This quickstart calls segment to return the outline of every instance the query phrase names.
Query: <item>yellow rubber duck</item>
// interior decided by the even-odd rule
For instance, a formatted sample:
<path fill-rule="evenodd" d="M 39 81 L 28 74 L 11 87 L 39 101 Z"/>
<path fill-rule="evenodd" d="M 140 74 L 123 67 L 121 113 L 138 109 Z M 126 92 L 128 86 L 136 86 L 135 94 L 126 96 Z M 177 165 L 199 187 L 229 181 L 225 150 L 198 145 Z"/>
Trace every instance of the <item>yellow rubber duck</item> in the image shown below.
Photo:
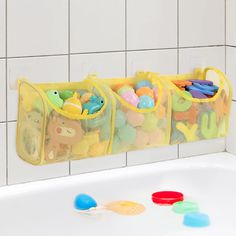
<path fill-rule="evenodd" d="M 67 113 L 76 114 L 81 114 L 82 112 L 82 106 L 81 102 L 79 98 L 79 94 L 75 93 L 74 93 L 72 97 L 67 99 L 64 103 L 62 108 L 63 110 L 69 112 Z"/>

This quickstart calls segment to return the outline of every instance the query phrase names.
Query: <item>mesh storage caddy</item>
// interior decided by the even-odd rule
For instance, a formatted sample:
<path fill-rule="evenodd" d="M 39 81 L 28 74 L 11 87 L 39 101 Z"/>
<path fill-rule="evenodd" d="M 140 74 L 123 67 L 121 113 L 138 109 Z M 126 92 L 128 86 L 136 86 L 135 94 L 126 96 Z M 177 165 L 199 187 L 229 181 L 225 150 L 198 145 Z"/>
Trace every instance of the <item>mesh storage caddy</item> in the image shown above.
<path fill-rule="evenodd" d="M 204 70 L 197 69 L 192 74 L 180 75 L 164 75 L 148 72 L 139 72 L 132 78 L 120 78 L 100 79 L 95 76 L 90 76 L 82 82 L 42 84 L 33 84 L 26 80 L 20 80 L 18 88 L 19 92 L 17 131 L 17 153 L 23 160 L 36 165 L 101 156 L 116 153 L 180 143 L 222 137 L 227 134 L 232 93 L 229 82 L 223 73 L 217 69 L 209 67 Z M 102 98 L 104 103 L 101 109 L 93 114 L 72 114 L 59 108 L 52 103 L 46 93 L 50 90 L 62 91 L 66 90 L 79 91 L 86 90 Z M 116 92 L 119 87 L 127 85 L 132 86 L 143 80 L 147 80 L 158 93 L 153 107 L 141 109 L 131 105 Z M 183 81 L 191 79 L 213 81 L 219 88 L 216 94 L 210 98 L 201 99 L 190 97 L 186 92 L 179 89 L 173 82 L 177 80 Z"/>

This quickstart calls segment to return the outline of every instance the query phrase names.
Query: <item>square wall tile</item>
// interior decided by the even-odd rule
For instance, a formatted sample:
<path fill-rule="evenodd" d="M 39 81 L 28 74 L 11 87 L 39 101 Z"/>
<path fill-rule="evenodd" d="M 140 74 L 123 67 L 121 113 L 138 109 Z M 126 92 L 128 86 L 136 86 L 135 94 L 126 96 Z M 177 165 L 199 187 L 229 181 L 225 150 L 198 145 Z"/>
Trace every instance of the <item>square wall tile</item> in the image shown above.
<path fill-rule="evenodd" d="M 125 77 L 125 53 L 121 52 L 116 52 L 114 53 L 102 53 L 88 54 L 84 54 L 72 55 L 71 58 L 71 69 L 70 67 L 71 75 L 71 81 L 81 81 L 86 78 L 89 74 L 98 74 L 96 75 L 100 78 Z"/>
<path fill-rule="evenodd" d="M 236 23 L 235 25 L 236 19 L 236 13 L 235 15 L 236 9 L 236 1 L 234 0 L 226 0 L 226 43 L 227 45 L 231 45 L 236 46 Z"/>
<path fill-rule="evenodd" d="M 20 0 L 22 1 L 14 0 L 8 0 L 8 56 L 12 57 L 19 56 L 38 55 L 61 54 L 68 53 L 68 0 Z"/>
<path fill-rule="evenodd" d="M 85 1 L 81 0 L 70 0 L 71 12 L 71 27 L 70 31 L 71 45 L 71 53 L 86 52 L 109 51 L 121 50 L 125 50 L 125 0 L 98 0 L 100 1 L 88 0 Z"/>
<path fill-rule="evenodd" d="M 128 52 L 127 55 L 127 70 L 128 76 L 132 76 L 133 75 L 138 71 L 147 71 L 158 72 L 164 74 L 169 74 L 173 73 L 173 74 L 177 73 L 177 49 L 171 49 L 167 50 L 160 50 L 140 51 Z"/>
<path fill-rule="evenodd" d="M 181 47 L 192 46 L 218 45 L 225 45 L 224 39 L 225 39 L 224 35 L 225 13 L 225 0 L 179 0 L 179 44 Z"/>
<path fill-rule="evenodd" d="M 235 143 L 236 127 L 236 121 L 235 123 L 236 115 L 236 103 L 234 100 L 232 103 L 230 118 L 229 130 L 228 135 L 226 141 L 226 148 L 227 152 L 229 152 L 236 155 L 236 147 Z"/>
<path fill-rule="evenodd" d="M 39 57 L 25 58 L 9 59 L 8 62 L 8 88 L 7 86 L 8 92 L 8 120 L 17 120 L 18 93 L 16 87 L 16 81 L 21 77 L 25 77 L 32 82 L 39 83 L 65 82 L 69 81 L 68 80 L 68 56 L 55 56 L 51 57 Z"/>
<path fill-rule="evenodd" d="M 0 126 L 0 186 L 6 185 L 6 123 L 1 123 Z"/>
<path fill-rule="evenodd" d="M 6 9 L 5 5 L 6 1 L 4 0 L 0 0 L 0 57 L 5 57 L 6 53 L 5 46 L 6 46 L 5 44 L 6 36 L 5 32 L 6 34 L 6 30 L 5 13 Z"/>
<path fill-rule="evenodd" d="M 77 174 L 90 172 L 99 171 L 107 169 L 111 169 L 118 168 L 126 166 L 126 154 L 124 153 L 120 153 L 122 154 L 109 155 L 102 157 L 96 157 L 85 159 L 75 161 L 71 161 L 71 174 Z"/>
<path fill-rule="evenodd" d="M 225 138 L 219 138 L 217 139 L 206 140 L 196 141 L 198 142 L 184 143 L 179 145 L 179 156 L 180 158 L 206 154 L 213 153 L 221 152 L 225 151 Z"/>
<path fill-rule="evenodd" d="M 236 47 L 226 47 L 226 74 L 231 83 L 233 90 L 233 98 L 235 101 L 236 97 L 236 68 L 235 64 L 236 60 Z"/>
<path fill-rule="evenodd" d="M 143 49 L 158 48 L 162 48 L 177 47 L 177 0 L 138 0 L 127 0 L 127 49 Z"/>
<path fill-rule="evenodd" d="M 204 68 L 209 66 L 213 66 L 216 67 L 224 72 L 225 70 L 225 49 L 224 45 L 219 47 L 212 47 L 196 48 L 192 48 L 180 49 L 179 54 L 179 72 L 181 73 L 185 73 L 192 72 L 192 70 L 198 67 Z"/>
<path fill-rule="evenodd" d="M 0 107 L 2 108 L 0 114 L 0 121 L 6 121 L 6 69 L 5 64 L 6 66 L 6 60 L 4 59 L 0 59 L 0 95 L 1 93 Z"/>
<path fill-rule="evenodd" d="M 35 166 L 24 161 L 19 157 L 18 156 L 16 152 L 16 145 L 15 141 L 16 133 L 16 123 L 11 121 L 8 125 L 8 184 L 13 184 L 33 181 L 51 178 L 65 176 L 69 175 L 69 162 L 65 162 L 54 164 L 45 165 L 39 166 Z"/>
<path fill-rule="evenodd" d="M 143 150 L 128 152 L 127 155 L 127 164 L 128 166 L 135 165 L 143 164 L 161 161 L 169 160 L 178 158 L 178 154 L 177 145 L 170 145 L 172 146 L 168 146 L 156 148 L 147 149 Z"/>

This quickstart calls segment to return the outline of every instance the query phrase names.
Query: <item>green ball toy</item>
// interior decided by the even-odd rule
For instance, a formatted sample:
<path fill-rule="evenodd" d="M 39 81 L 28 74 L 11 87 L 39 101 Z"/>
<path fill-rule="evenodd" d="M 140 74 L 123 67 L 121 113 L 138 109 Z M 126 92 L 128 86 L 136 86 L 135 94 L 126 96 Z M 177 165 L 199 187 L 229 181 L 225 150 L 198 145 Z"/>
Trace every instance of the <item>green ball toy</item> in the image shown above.
<path fill-rule="evenodd" d="M 136 139 L 136 129 L 131 126 L 127 124 L 125 125 L 119 129 L 117 133 L 118 135 L 118 136 L 123 143 L 128 144 L 134 144 Z"/>
<path fill-rule="evenodd" d="M 126 119 L 125 115 L 121 110 L 117 110 L 116 112 L 115 121 L 115 128 L 120 128 L 125 125 L 126 121 Z"/>
<path fill-rule="evenodd" d="M 59 93 L 57 90 L 50 90 L 46 92 L 48 98 L 51 102 L 54 105 L 58 108 L 62 108 L 64 102 L 63 99 L 60 98 Z"/>
<path fill-rule="evenodd" d="M 142 125 L 142 129 L 147 132 L 148 132 L 152 131 L 156 129 L 158 125 L 158 120 L 154 114 L 152 113 L 147 113 L 146 112 L 144 121 Z"/>
<path fill-rule="evenodd" d="M 63 102 L 64 101 L 73 96 L 74 92 L 70 90 L 62 90 L 64 91 L 59 91 L 59 95 L 62 100 L 63 98 Z"/>

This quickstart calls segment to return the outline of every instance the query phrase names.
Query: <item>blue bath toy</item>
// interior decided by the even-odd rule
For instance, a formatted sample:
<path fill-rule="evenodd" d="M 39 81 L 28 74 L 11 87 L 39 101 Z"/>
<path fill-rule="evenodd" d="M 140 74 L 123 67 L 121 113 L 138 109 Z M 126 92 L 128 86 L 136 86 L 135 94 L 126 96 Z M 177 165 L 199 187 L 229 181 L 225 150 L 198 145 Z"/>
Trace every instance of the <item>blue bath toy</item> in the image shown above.
<path fill-rule="evenodd" d="M 217 92 L 219 88 L 218 86 L 213 85 L 209 86 L 211 85 L 204 85 L 197 83 L 193 83 L 193 85 L 197 88 L 204 90 L 215 92 Z"/>
<path fill-rule="evenodd" d="M 206 227 L 210 225 L 210 220 L 208 215 L 201 213 L 197 212 L 193 212 L 195 213 L 189 213 L 184 215 L 184 219 L 183 223 L 185 226 L 192 227 Z"/>
<path fill-rule="evenodd" d="M 153 87 L 151 82 L 147 80 L 142 80 L 138 82 L 135 86 L 135 90 L 136 90 L 142 87 L 148 87 L 152 89 L 152 87 Z"/>
<path fill-rule="evenodd" d="M 145 95 L 141 96 L 140 95 L 139 100 L 140 100 L 138 104 L 138 108 L 142 109 L 149 108 L 153 108 L 155 103 L 154 104 L 154 99 L 149 96 Z"/>
<path fill-rule="evenodd" d="M 101 109 L 104 104 L 104 102 L 103 98 L 99 96 L 93 96 L 95 95 L 91 96 L 90 101 L 86 103 L 83 104 L 83 111 L 87 110 L 88 112 L 88 114 L 93 114 L 97 112 Z"/>
<path fill-rule="evenodd" d="M 193 90 L 198 91 L 206 95 L 208 95 L 213 96 L 214 94 L 214 92 L 208 90 L 202 89 L 200 89 L 192 85 L 193 86 L 188 86 L 185 88 L 189 91 Z"/>
<path fill-rule="evenodd" d="M 97 207 L 97 202 L 90 196 L 86 194 L 80 194 L 76 196 L 74 202 L 74 207 L 78 210 L 88 210 L 92 208 Z"/>

